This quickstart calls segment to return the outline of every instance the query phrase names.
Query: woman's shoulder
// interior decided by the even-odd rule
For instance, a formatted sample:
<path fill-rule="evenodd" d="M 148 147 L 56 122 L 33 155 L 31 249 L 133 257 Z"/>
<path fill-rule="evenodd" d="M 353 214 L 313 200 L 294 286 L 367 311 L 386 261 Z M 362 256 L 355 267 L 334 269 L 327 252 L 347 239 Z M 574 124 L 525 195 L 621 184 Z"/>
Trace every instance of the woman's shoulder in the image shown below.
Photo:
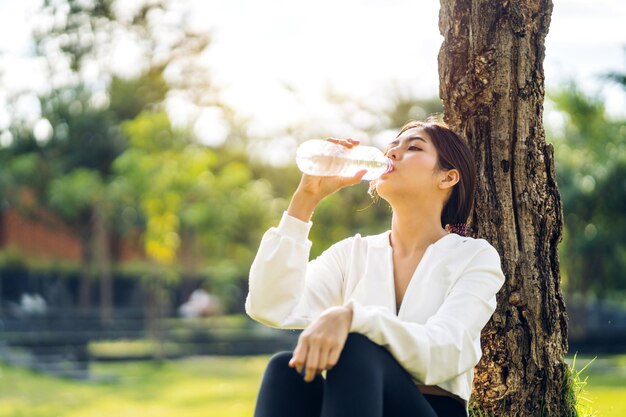
<path fill-rule="evenodd" d="M 465 265 L 476 264 L 501 265 L 501 258 L 497 249 L 487 239 L 478 237 L 463 236 L 457 235 L 457 244 L 448 251 L 448 256 L 452 258 L 456 258 L 460 263 Z"/>
<path fill-rule="evenodd" d="M 450 266 L 455 265 L 466 265 L 477 263 L 500 264 L 500 256 L 496 248 L 486 239 L 478 237 L 465 236 L 454 233 L 451 233 L 436 244 L 437 259 L 442 262 Z"/>
<path fill-rule="evenodd" d="M 456 237 L 456 241 L 458 245 L 462 245 L 472 249 L 479 250 L 487 248 L 492 248 L 490 249 L 496 250 L 494 246 L 485 238 L 477 237 L 465 236 L 454 233 L 449 234 Z"/>

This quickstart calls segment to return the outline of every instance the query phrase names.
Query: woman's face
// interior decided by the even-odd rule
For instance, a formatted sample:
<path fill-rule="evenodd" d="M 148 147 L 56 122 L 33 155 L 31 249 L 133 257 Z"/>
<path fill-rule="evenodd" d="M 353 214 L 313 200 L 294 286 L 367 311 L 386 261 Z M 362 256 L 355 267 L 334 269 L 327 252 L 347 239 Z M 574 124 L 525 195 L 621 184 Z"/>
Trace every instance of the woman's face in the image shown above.
<path fill-rule="evenodd" d="M 437 170 L 437 163 L 438 155 L 430 137 L 422 127 L 415 127 L 407 130 L 387 145 L 386 155 L 393 160 L 393 170 L 377 179 L 376 190 L 381 197 L 390 202 L 394 197 L 427 198 L 437 195 L 439 182 L 445 173 Z"/>

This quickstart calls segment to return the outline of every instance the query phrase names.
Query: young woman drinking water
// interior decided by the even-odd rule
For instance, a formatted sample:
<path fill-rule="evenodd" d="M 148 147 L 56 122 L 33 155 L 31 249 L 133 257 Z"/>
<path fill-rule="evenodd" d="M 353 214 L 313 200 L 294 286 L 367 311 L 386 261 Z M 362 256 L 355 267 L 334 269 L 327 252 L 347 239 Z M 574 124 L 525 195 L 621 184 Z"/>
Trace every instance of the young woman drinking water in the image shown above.
<path fill-rule="evenodd" d="M 281 352 L 272 357 L 264 374 L 255 408 L 255 417 L 309 416 L 322 417 L 442 417 L 466 416 L 472 388 L 473 370 L 481 357 L 480 333 L 496 308 L 496 294 L 504 283 L 499 254 L 487 240 L 465 237 L 463 227 L 469 216 L 475 191 L 476 171 L 471 151 L 463 140 L 442 123 L 412 121 L 406 124 L 386 148 L 386 155 L 393 160 L 393 169 L 370 184 L 370 188 L 390 204 L 392 211 L 390 231 L 370 236 L 355 235 L 334 244 L 314 260 L 308 261 L 311 243 L 308 239 L 313 211 L 322 199 L 342 188 L 359 183 L 365 170 L 350 178 L 311 176 L 304 174 L 279 224 L 265 232 L 250 272 L 246 311 L 250 317 L 268 326 L 285 329 L 304 329 L 293 352 Z M 359 145 L 355 140 L 326 139 L 349 148 Z"/>

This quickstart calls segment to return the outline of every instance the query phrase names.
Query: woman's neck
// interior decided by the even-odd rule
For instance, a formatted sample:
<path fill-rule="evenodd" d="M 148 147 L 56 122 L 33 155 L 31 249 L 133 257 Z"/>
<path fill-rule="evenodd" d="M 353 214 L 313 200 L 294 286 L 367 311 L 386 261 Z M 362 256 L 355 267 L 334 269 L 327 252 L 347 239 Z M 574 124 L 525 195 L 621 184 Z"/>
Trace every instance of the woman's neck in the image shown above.
<path fill-rule="evenodd" d="M 391 233 L 390 238 L 393 251 L 402 256 L 410 256 L 422 252 L 431 244 L 439 240 L 448 233 L 441 225 L 440 216 L 441 208 L 434 207 L 420 208 L 412 207 L 404 209 L 394 207 L 393 211 Z"/>

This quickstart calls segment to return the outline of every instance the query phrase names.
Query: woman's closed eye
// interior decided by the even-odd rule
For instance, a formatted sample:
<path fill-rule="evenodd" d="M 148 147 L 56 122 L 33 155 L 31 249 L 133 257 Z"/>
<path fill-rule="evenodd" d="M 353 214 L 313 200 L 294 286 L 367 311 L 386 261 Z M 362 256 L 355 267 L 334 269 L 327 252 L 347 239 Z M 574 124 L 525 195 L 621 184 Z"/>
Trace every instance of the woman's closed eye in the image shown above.
<path fill-rule="evenodd" d="M 414 146 L 409 146 L 407 149 L 407 150 L 412 151 L 422 151 L 422 149 L 418 147 Z M 393 148 L 387 148 L 384 153 L 385 156 L 388 156 L 389 151 Z"/>

